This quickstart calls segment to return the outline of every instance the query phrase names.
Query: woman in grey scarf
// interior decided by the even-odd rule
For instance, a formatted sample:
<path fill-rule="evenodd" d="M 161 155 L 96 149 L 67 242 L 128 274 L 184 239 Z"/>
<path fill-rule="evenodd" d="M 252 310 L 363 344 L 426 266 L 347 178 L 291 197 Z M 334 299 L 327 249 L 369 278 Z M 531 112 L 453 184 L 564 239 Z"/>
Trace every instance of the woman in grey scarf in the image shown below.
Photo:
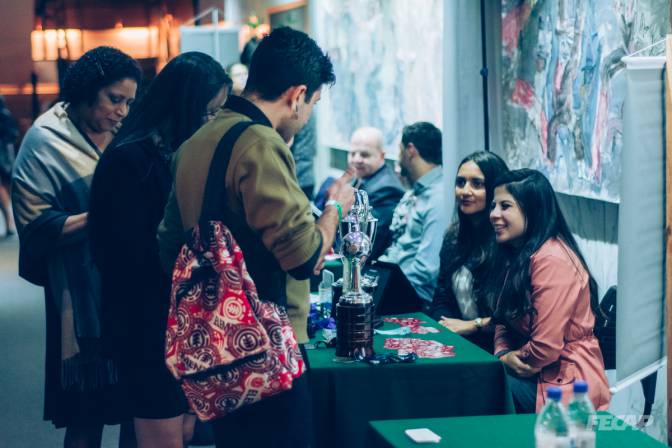
<path fill-rule="evenodd" d="M 45 288 L 47 335 L 47 344 L 44 419 L 52 421 L 56 427 L 67 427 L 64 446 L 100 447 L 103 424 L 117 424 L 128 417 L 123 414 L 125 406 L 117 392 L 116 368 L 112 362 L 104 357 L 100 348 L 100 289 L 98 275 L 91 261 L 87 235 L 87 225 L 90 181 L 100 156 L 127 114 L 141 78 L 139 66 L 131 57 L 112 47 L 98 47 L 89 51 L 70 67 L 64 78 L 61 95 L 62 100 L 38 118 L 25 136 L 18 155 L 12 177 L 12 203 L 20 240 L 19 273 L 21 277 Z"/>

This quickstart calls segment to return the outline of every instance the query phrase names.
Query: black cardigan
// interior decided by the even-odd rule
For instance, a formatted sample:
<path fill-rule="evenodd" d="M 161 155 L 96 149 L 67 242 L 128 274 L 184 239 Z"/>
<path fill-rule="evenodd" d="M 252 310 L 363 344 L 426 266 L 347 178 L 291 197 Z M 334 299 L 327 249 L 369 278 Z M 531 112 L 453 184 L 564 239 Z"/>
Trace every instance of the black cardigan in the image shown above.
<path fill-rule="evenodd" d="M 163 155 L 152 136 L 112 144 L 103 154 L 96 169 L 92 183 L 89 225 L 94 260 L 101 273 L 102 287 L 102 331 L 104 348 L 108 355 L 123 363 L 129 362 L 153 365 L 163 364 L 165 332 L 171 282 L 170 276 L 163 271 L 159 262 L 156 230 L 162 218 L 172 182 L 172 177 L 167 157 Z"/>
<path fill-rule="evenodd" d="M 452 280 L 452 276 L 453 272 L 448 272 L 452 259 L 457 258 L 455 236 L 449 231 L 443 242 L 440 254 L 440 265 L 439 274 L 430 312 L 432 318 L 438 321 L 443 317 L 458 319 L 464 319 L 461 312 L 453 289 Z M 490 353 L 494 351 L 494 333 L 487 331 L 479 330 L 478 332 L 464 337 Z M 487 317 L 492 315 L 492 311 L 485 306 L 483 300 L 477 300 L 478 313 L 480 317 Z M 479 281 L 477 277 L 479 277 L 478 273 L 472 272 L 474 279 L 474 284 Z"/>

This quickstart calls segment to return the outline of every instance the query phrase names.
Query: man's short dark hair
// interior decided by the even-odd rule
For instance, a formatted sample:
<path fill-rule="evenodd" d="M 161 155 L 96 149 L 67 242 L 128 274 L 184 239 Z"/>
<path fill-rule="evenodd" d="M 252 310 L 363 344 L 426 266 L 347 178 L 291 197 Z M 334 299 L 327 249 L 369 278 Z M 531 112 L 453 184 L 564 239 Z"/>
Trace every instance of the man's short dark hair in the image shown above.
<path fill-rule="evenodd" d="M 64 77 L 61 92 L 61 99 L 73 105 L 78 105 L 84 103 L 93 104 L 100 90 L 114 83 L 128 78 L 133 80 L 139 85 L 142 77 L 142 73 L 138 64 L 134 59 L 116 48 L 101 46 L 88 51 L 70 66 Z"/>
<path fill-rule="evenodd" d="M 304 101 L 309 102 L 315 92 L 324 84 L 332 85 L 335 81 L 335 77 L 332 64 L 329 58 L 307 34 L 287 27 L 282 27 L 275 30 L 261 41 L 253 55 L 250 65 L 248 80 L 245 89 L 245 93 L 257 93 L 263 100 L 270 101 L 278 99 L 289 87 L 300 85 L 306 85 L 307 89 Z"/>
<path fill-rule="evenodd" d="M 422 158 L 427 162 L 439 165 L 442 165 L 442 138 L 441 131 L 435 126 L 428 122 L 418 122 L 404 127 L 402 133 L 402 144 L 405 148 L 409 143 L 413 143 Z"/>

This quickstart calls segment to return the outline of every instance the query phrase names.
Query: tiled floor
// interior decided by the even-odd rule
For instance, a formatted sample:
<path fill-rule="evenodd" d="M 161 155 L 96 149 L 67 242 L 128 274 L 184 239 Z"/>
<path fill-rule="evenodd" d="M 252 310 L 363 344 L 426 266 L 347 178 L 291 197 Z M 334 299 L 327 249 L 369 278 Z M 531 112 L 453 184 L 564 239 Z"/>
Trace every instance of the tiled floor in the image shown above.
<path fill-rule="evenodd" d="M 51 423 L 42 420 L 43 406 L 45 327 L 43 290 L 19 278 L 17 274 L 18 240 L 14 239 L 0 240 L 0 341 L 2 341 L 2 367 L 0 367 L 0 407 L 4 416 L 0 429 L 0 446 L 14 448 L 33 447 L 46 448 L 63 446 L 64 429 L 56 430 Z M 103 439 L 103 448 L 116 448 L 118 439 L 118 426 L 105 428 Z"/>
<path fill-rule="evenodd" d="M 18 238 L 5 240 L 0 237 L 0 407 L 3 417 L 0 421 L 0 448 L 44 448 L 59 447 L 63 445 L 64 429 L 55 429 L 51 423 L 42 420 L 44 392 L 45 318 L 43 290 L 19 278 L 17 271 L 18 249 Z M 118 447 L 119 426 L 108 426 L 104 429 L 102 448 L 114 448 Z"/>

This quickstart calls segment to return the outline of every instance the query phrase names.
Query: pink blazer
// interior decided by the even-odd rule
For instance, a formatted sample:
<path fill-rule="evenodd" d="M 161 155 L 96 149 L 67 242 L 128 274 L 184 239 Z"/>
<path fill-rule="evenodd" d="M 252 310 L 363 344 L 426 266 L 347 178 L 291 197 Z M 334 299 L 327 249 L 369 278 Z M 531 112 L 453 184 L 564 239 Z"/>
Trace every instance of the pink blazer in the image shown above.
<path fill-rule="evenodd" d="M 530 265 L 532 292 L 532 305 L 537 313 L 531 317 L 527 315 L 509 322 L 509 326 L 497 325 L 495 332 L 495 353 L 505 350 L 521 350 L 524 362 L 541 370 L 538 381 L 536 412 L 545 404 L 547 387 L 556 386 L 563 388 L 563 400 L 565 404 L 571 398 L 574 380 L 582 379 L 588 382 L 589 396 L 597 410 L 607 410 L 611 397 L 605 373 L 603 358 L 596 338 L 593 334 L 595 318 L 590 306 L 590 297 L 587 272 L 576 255 L 560 239 L 552 238 L 545 242 L 539 250 L 532 255 Z"/>

